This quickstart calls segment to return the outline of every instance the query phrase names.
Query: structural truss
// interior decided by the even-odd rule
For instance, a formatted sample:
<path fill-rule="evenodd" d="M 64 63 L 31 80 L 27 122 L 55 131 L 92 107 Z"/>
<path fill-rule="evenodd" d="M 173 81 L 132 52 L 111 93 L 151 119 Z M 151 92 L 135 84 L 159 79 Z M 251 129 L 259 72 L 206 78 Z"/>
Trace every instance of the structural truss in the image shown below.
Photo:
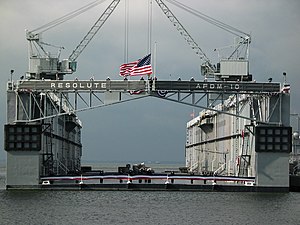
<path fill-rule="evenodd" d="M 106 80 L 21 80 L 16 83 L 9 82 L 8 87 L 8 92 L 14 92 L 16 97 L 16 101 L 19 108 L 15 116 L 15 122 L 31 122 L 67 114 L 76 114 L 76 112 L 103 107 L 115 104 L 134 100 L 151 96 L 195 107 L 217 111 L 221 111 L 214 108 L 215 103 L 219 102 L 225 99 L 230 95 L 241 95 L 241 94 L 266 96 L 280 93 L 280 83 L 274 83 L 238 82 L 210 82 L 190 80 L 191 81 L 170 81 L 146 80 L 112 80 L 108 79 Z M 55 110 L 47 111 L 45 101 L 50 102 Z M 22 119 L 17 115 L 22 110 Z M 29 100 L 21 96 L 30 95 Z M 232 116 L 239 116 L 238 113 Z M 35 111 L 38 107 L 38 113 Z"/>

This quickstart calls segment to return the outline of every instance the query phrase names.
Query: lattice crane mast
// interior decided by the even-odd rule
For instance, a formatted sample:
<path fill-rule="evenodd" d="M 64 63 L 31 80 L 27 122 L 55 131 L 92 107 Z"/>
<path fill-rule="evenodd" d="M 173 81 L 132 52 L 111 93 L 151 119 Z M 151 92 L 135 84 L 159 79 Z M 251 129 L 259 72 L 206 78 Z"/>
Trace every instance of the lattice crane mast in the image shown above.
<path fill-rule="evenodd" d="M 251 75 L 249 75 L 249 67 L 248 63 L 249 51 L 249 46 L 251 42 L 251 38 L 250 35 L 242 31 L 222 22 L 197 11 L 195 9 L 191 8 L 176 0 L 165 0 L 174 5 L 204 20 L 209 23 L 214 25 L 228 32 L 237 36 L 234 44 L 226 47 L 235 49 L 230 53 L 228 57 L 221 57 L 219 56 L 220 62 L 217 63 L 217 66 L 213 65 L 210 60 L 188 32 L 164 2 L 163 0 L 155 0 L 156 2 L 163 12 L 181 35 L 200 58 L 203 62 L 201 66 L 201 71 L 202 75 L 209 77 L 213 77 L 217 80 L 242 80 L 247 81 L 252 79 Z M 220 49 L 214 49 L 219 52 L 225 48 Z"/>
<path fill-rule="evenodd" d="M 180 34 L 181 34 L 188 44 L 195 52 L 200 58 L 203 62 L 202 67 L 202 69 L 205 75 L 211 74 L 215 72 L 215 68 L 211 63 L 209 59 L 204 52 L 194 40 L 192 37 L 180 22 L 165 3 L 161 0 L 155 0 L 156 2 L 163 12 L 174 26 Z"/>
<path fill-rule="evenodd" d="M 76 60 L 82 52 L 87 46 L 112 13 L 120 2 L 120 0 L 113 0 L 94 24 L 79 44 L 73 51 L 67 59 L 59 60 L 60 53 L 63 47 L 59 47 L 42 42 L 41 38 L 41 34 L 45 31 L 66 21 L 99 4 L 104 2 L 106 0 L 98 0 L 87 5 L 60 18 L 32 31 L 26 31 L 26 37 L 29 42 L 29 70 L 26 76 L 27 78 L 40 79 L 44 78 L 51 79 L 63 79 L 63 75 L 67 74 L 71 74 L 76 71 L 77 64 Z M 58 56 L 53 56 L 45 50 L 44 45 L 46 45 L 59 48 L 59 52 Z M 40 32 L 36 32 L 40 30 Z"/>

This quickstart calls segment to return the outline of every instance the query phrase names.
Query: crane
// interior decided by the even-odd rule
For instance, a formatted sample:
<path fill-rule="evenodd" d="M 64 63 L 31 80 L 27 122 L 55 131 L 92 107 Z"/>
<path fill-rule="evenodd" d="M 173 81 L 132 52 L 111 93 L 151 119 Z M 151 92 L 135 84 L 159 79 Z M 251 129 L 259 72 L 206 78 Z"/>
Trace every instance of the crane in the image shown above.
<path fill-rule="evenodd" d="M 200 58 L 203 62 L 201 66 L 201 73 L 206 77 L 213 77 L 217 80 L 241 80 L 248 81 L 252 79 L 252 77 L 249 73 L 249 64 L 248 60 L 249 54 L 249 46 L 251 42 L 251 36 L 248 34 L 240 30 L 222 22 L 206 15 L 192 8 L 187 6 L 180 2 L 176 0 L 165 0 L 168 2 L 198 17 L 204 20 L 209 23 L 214 25 L 236 36 L 234 45 L 231 45 L 226 48 L 233 48 L 233 50 L 228 57 L 219 57 L 220 61 L 216 66 L 212 64 L 210 60 L 204 52 L 199 46 L 188 32 L 164 2 L 163 0 L 155 0 L 158 5 L 170 21 L 180 34 L 185 39 L 188 44 L 195 52 Z M 220 49 L 214 49 L 219 52 L 225 48 Z"/>
<path fill-rule="evenodd" d="M 63 75 L 67 74 L 71 74 L 76 71 L 77 64 L 76 60 L 82 52 L 87 46 L 119 4 L 121 0 L 113 0 L 77 46 L 68 58 L 60 61 L 59 58 L 62 47 L 51 45 L 41 41 L 41 33 L 87 10 L 92 7 L 105 1 L 106 0 L 97 0 L 69 14 L 32 31 L 27 31 L 26 35 L 30 48 L 29 72 L 27 73 L 27 77 L 39 79 L 43 78 L 52 79 L 62 79 Z M 249 64 L 248 60 L 249 52 L 249 47 L 251 40 L 250 35 L 220 21 L 206 15 L 176 0 L 165 0 L 170 3 L 212 24 L 237 36 L 235 43 L 229 47 L 234 49 L 229 55 L 228 57 L 223 58 L 219 57 L 221 61 L 215 66 L 185 28 L 173 13 L 163 0 L 155 0 L 155 1 L 162 11 L 196 54 L 199 56 L 202 62 L 201 67 L 201 73 L 206 77 L 213 77 L 217 80 L 240 80 L 247 81 L 252 79 L 251 75 L 249 75 Z M 59 50 L 58 56 L 53 56 L 45 50 L 44 46 L 48 46 L 46 45 L 58 48 Z M 42 53 L 33 51 L 34 47 L 40 49 Z M 37 33 L 35 32 L 42 28 L 42 32 Z M 222 49 L 216 49 L 219 53 Z"/>
<path fill-rule="evenodd" d="M 67 59 L 59 60 L 60 53 L 63 47 L 56 46 L 43 42 L 41 38 L 41 34 L 45 31 L 66 21 L 105 1 L 106 0 L 97 0 L 56 20 L 51 22 L 36 29 L 32 31 L 26 31 L 26 37 L 29 42 L 29 57 L 30 55 L 29 64 L 29 70 L 26 75 L 27 78 L 42 79 L 63 79 L 64 74 L 71 74 L 76 71 L 77 64 L 76 60 L 82 52 L 87 46 L 112 13 L 120 2 L 120 0 L 113 0 L 98 19 L 93 25 L 78 45 Z M 44 45 L 54 47 L 59 49 L 58 56 L 53 56 L 48 52 L 44 49 Z M 41 32 L 37 33 L 38 30 L 41 30 Z"/>
<path fill-rule="evenodd" d="M 176 17 L 165 3 L 161 0 L 155 0 L 158 5 L 161 9 L 162 11 L 173 24 L 176 28 L 179 33 L 181 34 L 188 44 L 195 52 L 200 58 L 203 62 L 202 67 L 203 72 L 206 74 L 210 74 L 214 72 L 215 70 L 215 66 L 211 64 L 210 60 L 209 59 L 204 52 L 199 46 L 188 32 Z"/>

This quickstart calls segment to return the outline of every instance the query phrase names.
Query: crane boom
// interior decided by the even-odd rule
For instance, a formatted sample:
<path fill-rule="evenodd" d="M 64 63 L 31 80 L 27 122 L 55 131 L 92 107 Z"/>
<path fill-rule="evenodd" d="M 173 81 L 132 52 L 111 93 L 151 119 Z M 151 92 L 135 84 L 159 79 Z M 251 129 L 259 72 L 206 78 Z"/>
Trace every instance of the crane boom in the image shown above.
<path fill-rule="evenodd" d="M 193 15 L 201 19 L 206 22 L 211 24 L 223 30 L 236 36 L 235 40 L 233 45 L 228 46 L 221 48 L 216 48 L 215 51 L 218 51 L 218 55 L 220 49 L 233 48 L 235 49 L 230 53 L 229 52 L 229 56 L 223 57 L 224 60 L 224 58 L 230 60 L 235 60 L 243 58 L 244 59 L 248 59 L 249 57 L 249 46 L 251 42 L 251 35 L 243 31 L 223 22 L 198 11 L 194 8 L 188 6 L 177 0 L 165 0 L 168 2 Z"/>
<path fill-rule="evenodd" d="M 204 52 L 194 40 L 192 37 L 172 12 L 166 5 L 162 0 L 155 0 L 158 5 L 170 21 L 176 27 L 177 31 L 181 34 L 188 44 L 195 52 L 200 58 L 203 62 L 202 67 L 205 71 L 204 73 L 207 74 L 213 74 L 215 70 L 215 68 L 211 63 L 209 59 Z"/>
<path fill-rule="evenodd" d="M 73 51 L 69 58 L 70 61 L 75 61 L 93 38 L 106 21 L 108 18 L 110 16 L 117 6 L 119 4 L 120 0 L 113 0 L 100 17 L 94 24 L 79 44 Z"/>

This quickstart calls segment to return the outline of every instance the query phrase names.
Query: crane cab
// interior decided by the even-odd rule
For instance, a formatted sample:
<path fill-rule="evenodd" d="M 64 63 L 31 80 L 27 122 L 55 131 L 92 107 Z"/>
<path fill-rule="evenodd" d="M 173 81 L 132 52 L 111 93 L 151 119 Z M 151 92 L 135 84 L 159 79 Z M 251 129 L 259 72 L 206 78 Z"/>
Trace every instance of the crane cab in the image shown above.
<path fill-rule="evenodd" d="M 77 63 L 77 62 L 66 59 L 59 61 L 59 58 L 53 57 L 43 57 L 43 58 L 36 56 L 31 56 L 30 59 L 29 66 L 29 70 L 26 75 L 27 79 L 49 79 L 53 80 L 58 79 L 63 79 L 63 75 L 67 74 L 71 74 L 76 71 Z"/>
<path fill-rule="evenodd" d="M 242 59 L 239 59 L 235 60 L 222 60 L 217 64 L 217 68 L 215 74 L 214 72 L 215 80 L 220 81 L 251 81 L 253 76 L 249 74 L 249 61 L 247 60 Z"/>

